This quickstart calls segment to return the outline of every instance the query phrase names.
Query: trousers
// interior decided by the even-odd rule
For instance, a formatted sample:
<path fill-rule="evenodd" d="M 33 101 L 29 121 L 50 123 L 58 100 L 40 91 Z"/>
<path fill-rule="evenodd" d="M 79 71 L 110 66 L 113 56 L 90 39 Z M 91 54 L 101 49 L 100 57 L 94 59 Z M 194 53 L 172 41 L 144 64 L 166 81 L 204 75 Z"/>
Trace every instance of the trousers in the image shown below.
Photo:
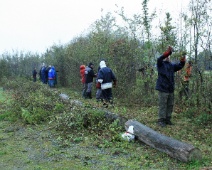
<path fill-rule="evenodd" d="M 169 119 L 172 115 L 174 103 L 174 93 L 167 93 L 159 91 L 159 107 L 158 118 L 161 119 L 165 119 L 169 117 Z"/>

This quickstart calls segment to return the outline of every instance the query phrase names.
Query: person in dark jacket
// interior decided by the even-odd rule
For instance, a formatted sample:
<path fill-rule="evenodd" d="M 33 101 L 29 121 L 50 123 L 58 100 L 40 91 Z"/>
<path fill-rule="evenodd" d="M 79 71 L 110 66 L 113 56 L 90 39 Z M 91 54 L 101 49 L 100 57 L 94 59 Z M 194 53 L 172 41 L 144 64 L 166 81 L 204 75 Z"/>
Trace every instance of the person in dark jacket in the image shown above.
<path fill-rule="evenodd" d="M 85 98 L 93 99 L 92 98 L 92 90 L 93 82 L 93 78 L 96 77 L 96 74 L 94 74 L 93 67 L 94 67 L 93 63 L 90 62 L 89 64 L 85 69 L 85 78 L 86 90 L 86 94 Z"/>
<path fill-rule="evenodd" d="M 41 80 L 45 85 L 47 83 L 46 74 L 46 67 L 44 63 L 43 62 L 42 68 L 41 66 L 40 73 Z"/>
<path fill-rule="evenodd" d="M 181 57 L 180 62 L 178 63 L 174 63 L 170 62 L 170 56 L 173 52 L 173 48 L 169 46 L 168 48 L 157 60 L 158 78 L 156 84 L 156 88 L 159 92 L 159 104 L 158 121 L 158 125 L 162 127 L 164 127 L 167 125 L 173 125 L 172 121 L 171 123 L 171 119 L 174 103 L 174 88 L 175 84 L 174 77 L 174 73 L 180 70 L 184 67 L 185 63 L 185 55 Z"/>
<path fill-rule="evenodd" d="M 36 82 L 37 77 L 37 73 L 36 68 L 34 68 L 33 73 L 33 82 Z"/>
<path fill-rule="evenodd" d="M 105 61 L 101 61 L 100 64 L 100 70 L 99 70 L 97 79 L 99 84 L 100 87 L 101 85 L 102 94 L 104 102 L 103 106 L 108 107 L 108 103 L 113 103 L 112 88 L 112 87 L 116 87 L 116 83 L 117 81 L 115 76 L 112 70 L 108 67 L 106 65 Z"/>

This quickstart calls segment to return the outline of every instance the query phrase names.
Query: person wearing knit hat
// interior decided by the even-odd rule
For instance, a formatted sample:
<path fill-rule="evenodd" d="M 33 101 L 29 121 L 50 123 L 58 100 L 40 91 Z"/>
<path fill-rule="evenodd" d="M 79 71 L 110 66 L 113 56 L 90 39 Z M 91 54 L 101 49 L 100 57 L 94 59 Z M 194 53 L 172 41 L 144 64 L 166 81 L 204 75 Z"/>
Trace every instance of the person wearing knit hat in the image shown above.
<path fill-rule="evenodd" d="M 114 73 L 113 72 L 108 66 L 107 68 L 105 61 L 101 61 L 99 65 L 100 65 L 100 69 L 98 73 L 97 80 L 100 86 L 101 86 L 102 94 L 104 102 L 103 106 L 108 107 L 108 103 L 113 104 L 112 87 L 116 87 L 116 84 L 117 80 Z"/>

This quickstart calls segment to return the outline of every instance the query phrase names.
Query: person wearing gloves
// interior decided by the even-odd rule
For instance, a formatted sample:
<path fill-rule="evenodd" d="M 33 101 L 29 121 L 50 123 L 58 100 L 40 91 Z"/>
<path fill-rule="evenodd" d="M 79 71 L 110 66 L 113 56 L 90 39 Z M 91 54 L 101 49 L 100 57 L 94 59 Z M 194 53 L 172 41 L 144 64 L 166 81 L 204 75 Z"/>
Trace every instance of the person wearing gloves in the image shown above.
<path fill-rule="evenodd" d="M 173 49 L 170 45 L 167 50 L 157 59 L 157 64 L 158 76 L 156 84 L 156 88 L 159 92 L 159 102 L 158 121 L 158 125 L 162 127 L 164 127 L 167 125 L 173 125 L 172 121 L 171 123 L 171 119 L 174 103 L 174 87 L 175 83 L 174 78 L 174 73 L 180 70 L 184 67 L 185 63 L 185 54 L 182 56 L 179 63 L 174 63 L 170 62 L 170 56 L 173 51 Z"/>
<path fill-rule="evenodd" d="M 100 64 L 100 69 L 98 73 L 97 79 L 98 83 L 97 84 L 97 89 L 99 85 L 100 88 L 101 86 L 103 101 L 104 99 L 104 104 L 102 104 L 106 107 L 108 107 L 108 103 L 113 103 L 112 96 L 113 98 L 112 93 L 112 87 L 116 87 L 116 83 L 117 81 L 115 76 L 112 70 L 108 67 L 106 65 L 105 61 L 101 61 Z"/>

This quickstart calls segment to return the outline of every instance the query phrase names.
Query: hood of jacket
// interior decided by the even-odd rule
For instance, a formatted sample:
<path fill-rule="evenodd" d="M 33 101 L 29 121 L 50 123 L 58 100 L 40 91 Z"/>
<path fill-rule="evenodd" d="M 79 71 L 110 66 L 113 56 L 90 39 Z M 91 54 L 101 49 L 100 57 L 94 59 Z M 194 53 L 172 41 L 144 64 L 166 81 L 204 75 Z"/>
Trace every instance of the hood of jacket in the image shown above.
<path fill-rule="evenodd" d="M 103 68 L 107 66 L 106 65 L 105 61 L 101 61 L 99 65 L 101 67 L 99 68 Z"/>
<path fill-rule="evenodd" d="M 81 65 L 80 67 L 80 71 L 81 70 L 85 69 L 85 65 Z"/>

